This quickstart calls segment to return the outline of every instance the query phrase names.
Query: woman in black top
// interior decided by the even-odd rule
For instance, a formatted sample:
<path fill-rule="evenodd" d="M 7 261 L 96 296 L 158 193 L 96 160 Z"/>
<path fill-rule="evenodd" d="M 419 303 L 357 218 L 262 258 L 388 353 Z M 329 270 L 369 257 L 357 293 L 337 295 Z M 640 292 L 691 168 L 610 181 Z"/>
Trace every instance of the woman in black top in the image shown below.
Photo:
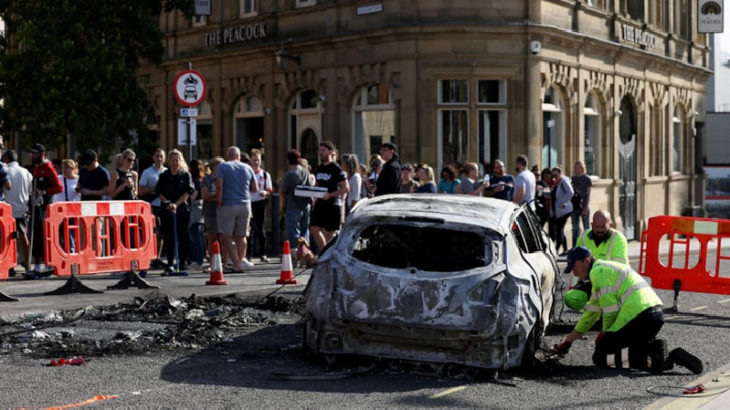
<path fill-rule="evenodd" d="M 189 219 L 190 208 L 187 200 L 195 190 L 192 179 L 182 153 L 178 149 L 174 149 L 168 153 L 168 169 L 161 174 L 155 189 L 161 201 L 162 219 L 162 227 L 164 242 L 164 248 L 168 264 L 165 273 L 173 273 L 175 250 L 175 242 L 177 242 L 178 250 L 178 261 L 180 269 L 184 269 L 184 263 L 187 259 L 188 247 L 188 234 L 187 230 Z M 174 221 L 177 220 L 177 238 L 175 238 Z"/>
<path fill-rule="evenodd" d="M 125 149 L 119 156 L 116 173 L 112 173 L 109 185 L 109 196 L 114 200 L 132 200 L 137 198 L 137 172 L 132 169 L 137 156 L 132 149 Z"/>

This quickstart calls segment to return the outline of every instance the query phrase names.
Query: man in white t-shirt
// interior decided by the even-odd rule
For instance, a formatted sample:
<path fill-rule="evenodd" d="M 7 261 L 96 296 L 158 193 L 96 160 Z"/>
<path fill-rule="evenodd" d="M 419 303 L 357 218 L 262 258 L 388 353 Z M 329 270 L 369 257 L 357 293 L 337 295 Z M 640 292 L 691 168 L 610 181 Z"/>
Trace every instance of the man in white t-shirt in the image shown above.
<path fill-rule="evenodd" d="M 27 273 L 30 268 L 30 264 L 28 262 L 29 244 L 27 233 L 28 227 L 26 215 L 29 209 L 28 205 L 33 186 L 33 178 L 30 172 L 26 169 L 19 165 L 17 153 L 12 150 L 2 153 L 2 160 L 7 167 L 8 178 L 12 185 L 10 190 L 5 189 L 4 200 L 12 207 L 12 213 L 16 223 L 16 230 L 17 238 L 25 264 Z M 14 267 L 10 272 L 11 277 L 15 275 Z"/>
<path fill-rule="evenodd" d="M 517 175 L 515 179 L 515 184 L 513 202 L 520 204 L 528 203 L 533 210 L 535 209 L 534 198 L 535 198 L 536 182 L 535 176 L 528 168 L 528 160 L 526 155 L 521 154 L 516 157 L 516 167 Z"/>
<path fill-rule="evenodd" d="M 161 174 L 168 169 L 164 166 L 165 158 L 165 151 L 161 148 L 157 148 L 152 157 L 154 163 L 143 171 L 138 184 L 138 192 L 139 198 L 150 202 L 156 221 L 157 232 L 161 232 L 157 236 L 157 246 L 158 252 L 162 252 L 163 247 L 161 229 L 161 202 L 156 192 L 157 183 Z M 158 267 L 162 264 L 158 257 L 153 264 Z"/>

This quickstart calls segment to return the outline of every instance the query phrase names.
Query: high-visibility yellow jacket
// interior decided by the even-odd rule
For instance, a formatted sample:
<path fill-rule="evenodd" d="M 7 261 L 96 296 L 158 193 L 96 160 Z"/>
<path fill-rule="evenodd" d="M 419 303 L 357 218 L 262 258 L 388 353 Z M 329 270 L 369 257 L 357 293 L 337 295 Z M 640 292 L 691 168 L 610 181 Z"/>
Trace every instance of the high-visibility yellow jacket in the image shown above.
<path fill-rule="evenodd" d="M 627 240 L 623 234 L 616 229 L 612 229 L 608 238 L 599 245 L 596 245 L 595 241 L 591 238 L 592 228 L 585 231 L 581 234 L 576 242 L 575 246 L 583 246 L 589 249 L 595 258 L 601 260 L 608 260 L 618 262 L 629 266 L 629 261 L 627 252 L 628 246 Z"/>
<path fill-rule="evenodd" d="M 593 264 L 589 274 L 592 285 L 591 295 L 580 320 L 575 326 L 575 330 L 581 333 L 586 333 L 603 313 L 603 330 L 614 332 L 619 330 L 640 313 L 650 307 L 663 305 L 661 300 L 646 281 L 629 266 L 610 261 L 597 260 Z"/>

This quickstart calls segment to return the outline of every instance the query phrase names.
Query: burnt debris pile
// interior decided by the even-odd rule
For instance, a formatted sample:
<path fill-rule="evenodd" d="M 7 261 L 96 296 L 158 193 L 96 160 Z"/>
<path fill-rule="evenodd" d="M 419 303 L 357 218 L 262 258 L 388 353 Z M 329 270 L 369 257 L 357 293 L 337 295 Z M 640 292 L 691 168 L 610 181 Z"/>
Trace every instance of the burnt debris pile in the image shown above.
<path fill-rule="evenodd" d="M 22 318 L 0 322 L 0 354 L 22 354 L 37 358 L 48 358 L 81 355 L 88 357 L 118 354 L 141 354 L 158 351 L 206 348 L 267 326 L 296 323 L 300 320 L 303 310 L 303 303 L 299 297 L 271 296 L 258 299 L 235 296 L 198 297 L 193 295 L 187 298 L 158 297 L 150 299 L 136 298 L 131 302 L 99 307 L 87 307 L 82 309 L 27 315 Z"/>

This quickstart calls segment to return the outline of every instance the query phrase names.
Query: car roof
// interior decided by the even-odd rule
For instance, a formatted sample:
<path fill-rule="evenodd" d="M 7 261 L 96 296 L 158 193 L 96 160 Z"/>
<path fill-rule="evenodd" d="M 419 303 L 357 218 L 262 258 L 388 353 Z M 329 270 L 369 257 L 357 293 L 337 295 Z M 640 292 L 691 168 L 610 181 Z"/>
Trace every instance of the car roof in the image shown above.
<path fill-rule="evenodd" d="M 376 197 L 360 201 L 352 211 L 350 219 L 356 220 L 387 216 L 398 219 L 409 216 L 416 216 L 438 218 L 457 223 L 465 223 L 484 227 L 505 234 L 509 233 L 509 224 L 511 216 L 519 206 L 509 201 L 498 199 L 456 194 L 434 194 L 417 193 L 413 194 L 393 194 Z"/>

